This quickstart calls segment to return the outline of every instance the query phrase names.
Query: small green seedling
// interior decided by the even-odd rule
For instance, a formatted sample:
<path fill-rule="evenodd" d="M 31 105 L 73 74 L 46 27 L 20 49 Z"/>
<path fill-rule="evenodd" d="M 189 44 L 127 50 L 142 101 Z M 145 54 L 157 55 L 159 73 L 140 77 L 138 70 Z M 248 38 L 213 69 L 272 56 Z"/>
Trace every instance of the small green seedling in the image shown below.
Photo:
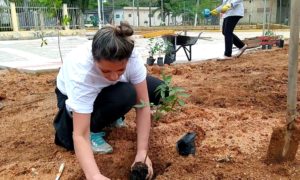
<path fill-rule="evenodd" d="M 153 103 L 145 102 L 141 100 L 139 104 L 135 105 L 134 107 L 138 108 L 142 108 L 148 106 L 149 106 L 154 109 L 153 118 L 155 120 L 159 120 L 162 116 L 168 112 L 173 111 L 175 111 L 178 105 L 180 106 L 184 106 L 186 104 L 185 103 L 183 99 L 184 98 L 191 96 L 186 93 L 184 89 L 180 87 L 174 86 L 171 84 L 172 76 L 170 75 L 168 76 L 164 74 L 162 75 L 163 79 L 163 83 L 156 88 L 155 93 L 156 91 L 156 96 L 160 96 L 161 97 L 160 102 L 158 105 L 154 105 Z"/>
<path fill-rule="evenodd" d="M 161 98 L 160 103 L 161 104 L 157 105 L 157 110 L 155 114 L 154 115 L 154 119 L 156 120 L 160 119 L 163 114 L 171 111 L 175 111 L 177 106 L 177 105 L 182 106 L 186 105 L 183 99 L 184 98 L 190 97 L 189 96 L 185 91 L 184 89 L 180 87 L 174 86 L 171 84 L 172 78 L 172 76 L 170 75 L 168 76 L 164 74 L 162 75 L 163 79 L 163 83 L 156 88 L 156 95 L 160 95 Z"/>

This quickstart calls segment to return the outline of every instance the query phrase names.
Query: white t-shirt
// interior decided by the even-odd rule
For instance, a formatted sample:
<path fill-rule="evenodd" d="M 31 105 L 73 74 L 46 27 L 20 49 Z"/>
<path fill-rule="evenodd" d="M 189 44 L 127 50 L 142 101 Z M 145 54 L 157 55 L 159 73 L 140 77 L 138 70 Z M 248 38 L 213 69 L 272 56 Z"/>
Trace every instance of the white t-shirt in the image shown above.
<path fill-rule="evenodd" d="M 243 18 L 244 14 L 244 11 L 243 0 L 223 0 L 222 5 L 221 4 L 218 8 L 217 6 L 217 11 L 220 12 L 221 12 L 222 7 L 226 4 L 229 3 L 233 4 L 232 5 L 231 9 L 230 9 L 223 15 L 223 19 L 224 18 L 231 16 L 242 16 Z"/>
<path fill-rule="evenodd" d="M 119 80 L 115 81 L 110 81 L 106 79 L 101 75 L 101 71 L 96 67 L 91 51 L 92 47 L 92 41 L 78 47 L 70 52 L 64 60 L 61 68 L 57 77 L 57 87 L 64 95 L 68 96 L 66 103 L 67 109 L 79 113 L 93 113 L 93 105 L 96 98 L 102 89 L 106 87 L 117 83 L 118 82 L 128 82 L 132 84 L 137 84 L 141 82 L 146 79 L 146 68 L 140 56 L 134 48 L 131 56 L 128 61 L 124 74 L 120 76 Z"/>

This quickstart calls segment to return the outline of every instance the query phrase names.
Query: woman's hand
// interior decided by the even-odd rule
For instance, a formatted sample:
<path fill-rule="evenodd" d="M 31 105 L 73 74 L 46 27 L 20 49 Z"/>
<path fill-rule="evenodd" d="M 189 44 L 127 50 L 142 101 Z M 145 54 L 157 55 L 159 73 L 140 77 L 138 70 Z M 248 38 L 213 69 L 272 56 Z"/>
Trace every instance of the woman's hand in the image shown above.
<path fill-rule="evenodd" d="M 148 172 L 147 179 L 151 179 L 153 175 L 153 170 L 152 163 L 149 157 L 150 156 L 147 156 L 147 153 L 146 151 L 139 151 L 141 152 L 137 152 L 137 154 L 135 158 L 134 162 L 131 167 L 131 169 L 136 162 L 140 162 L 144 163 L 145 159 L 146 155 L 147 157 L 146 160 L 145 164 L 148 166 Z"/>

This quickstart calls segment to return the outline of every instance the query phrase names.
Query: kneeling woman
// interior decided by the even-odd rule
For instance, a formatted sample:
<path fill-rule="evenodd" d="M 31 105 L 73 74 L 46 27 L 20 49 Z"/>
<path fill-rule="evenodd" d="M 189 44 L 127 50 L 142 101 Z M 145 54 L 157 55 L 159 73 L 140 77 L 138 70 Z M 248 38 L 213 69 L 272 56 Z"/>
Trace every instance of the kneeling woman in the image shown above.
<path fill-rule="evenodd" d="M 112 152 L 112 147 L 103 139 L 104 133 L 101 129 L 112 124 L 118 126 L 122 126 L 125 114 L 136 104 L 142 101 L 158 104 L 160 98 L 155 96 L 155 90 L 162 82 L 161 80 L 148 76 L 143 61 L 134 48 L 134 42 L 130 37 L 133 33 L 132 28 L 127 24 L 122 24 L 119 26 L 106 26 L 99 30 L 95 35 L 92 42 L 81 46 L 72 51 L 65 59 L 57 77 L 57 85 L 56 92 L 59 111 L 54 121 L 54 126 L 56 131 L 55 138 L 55 143 L 69 150 L 74 150 L 87 179 L 109 179 L 102 175 L 96 163 L 93 155 L 93 151 L 99 153 L 108 153 Z M 136 109 L 137 139 L 137 153 L 134 162 L 143 161 L 146 156 L 148 150 L 149 136 L 151 123 L 150 118 L 150 106 Z M 149 171 L 148 175 L 151 177 L 153 173 L 151 160 L 148 157 L 146 161 Z"/>

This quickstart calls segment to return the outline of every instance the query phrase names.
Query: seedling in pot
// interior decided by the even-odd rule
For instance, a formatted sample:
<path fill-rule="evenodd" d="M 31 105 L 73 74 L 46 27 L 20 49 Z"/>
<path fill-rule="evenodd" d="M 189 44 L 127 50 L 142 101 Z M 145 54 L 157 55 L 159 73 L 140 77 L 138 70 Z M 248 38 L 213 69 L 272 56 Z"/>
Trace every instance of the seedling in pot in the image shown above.
<path fill-rule="evenodd" d="M 147 59 L 147 64 L 151 66 L 153 65 L 155 60 L 154 56 L 157 52 L 158 50 L 158 46 L 154 38 L 150 38 L 148 41 L 149 51 L 149 57 Z"/>
<path fill-rule="evenodd" d="M 148 167 L 145 163 L 148 155 L 146 153 L 146 156 L 144 162 L 136 162 L 133 166 L 131 170 L 130 176 L 130 180 L 145 180 L 147 179 L 148 171 Z"/>

